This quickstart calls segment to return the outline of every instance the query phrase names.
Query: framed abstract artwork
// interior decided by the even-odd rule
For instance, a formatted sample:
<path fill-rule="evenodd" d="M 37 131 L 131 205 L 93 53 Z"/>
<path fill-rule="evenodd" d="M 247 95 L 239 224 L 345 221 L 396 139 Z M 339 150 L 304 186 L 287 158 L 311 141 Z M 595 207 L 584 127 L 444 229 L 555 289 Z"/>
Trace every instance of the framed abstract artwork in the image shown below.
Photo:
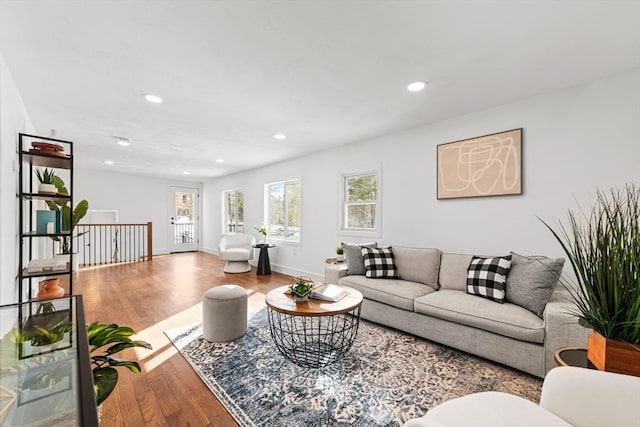
<path fill-rule="evenodd" d="M 522 128 L 497 133 L 443 144 L 437 146 L 437 199 L 443 199 L 522 194 Z"/>

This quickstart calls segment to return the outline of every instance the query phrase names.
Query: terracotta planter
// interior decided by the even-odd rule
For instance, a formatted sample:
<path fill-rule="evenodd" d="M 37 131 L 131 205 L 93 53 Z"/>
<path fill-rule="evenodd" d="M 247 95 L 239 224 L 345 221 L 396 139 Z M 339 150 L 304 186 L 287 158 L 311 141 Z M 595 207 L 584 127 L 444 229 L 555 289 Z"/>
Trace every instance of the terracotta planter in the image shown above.
<path fill-rule="evenodd" d="M 63 288 L 59 286 L 59 278 L 52 278 L 40 282 L 40 290 L 37 295 L 37 299 L 40 300 L 59 298 L 63 297 L 65 292 Z"/>
<path fill-rule="evenodd" d="M 631 344 L 606 338 L 593 330 L 589 337 L 588 346 L 588 358 L 590 362 L 600 370 L 605 371 L 630 375 L 640 376 L 640 346 L 632 346 Z"/>

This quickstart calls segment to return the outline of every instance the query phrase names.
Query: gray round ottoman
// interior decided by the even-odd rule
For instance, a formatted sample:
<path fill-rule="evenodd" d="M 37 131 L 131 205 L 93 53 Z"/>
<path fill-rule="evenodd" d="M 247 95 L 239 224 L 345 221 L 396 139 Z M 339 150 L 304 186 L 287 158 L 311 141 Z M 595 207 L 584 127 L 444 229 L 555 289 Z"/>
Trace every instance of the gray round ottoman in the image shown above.
<path fill-rule="evenodd" d="M 203 337 L 210 342 L 220 342 L 231 341 L 241 337 L 247 332 L 247 291 L 242 287 L 235 285 L 222 285 L 210 289 L 205 292 L 203 299 Z"/>

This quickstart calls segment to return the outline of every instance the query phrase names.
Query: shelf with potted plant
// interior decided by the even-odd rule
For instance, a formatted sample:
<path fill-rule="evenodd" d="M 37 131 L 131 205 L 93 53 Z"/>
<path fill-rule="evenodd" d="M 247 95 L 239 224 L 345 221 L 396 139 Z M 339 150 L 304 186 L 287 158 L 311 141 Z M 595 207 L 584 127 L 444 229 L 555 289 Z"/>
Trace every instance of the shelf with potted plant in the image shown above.
<path fill-rule="evenodd" d="M 19 282 L 19 302 L 34 299 L 36 283 L 31 280 L 50 275 L 57 276 L 67 275 L 66 284 L 66 294 L 73 294 L 72 259 L 69 255 L 69 266 L 53 270 L 49 268 L 39 271 L 30 271 L 29 266 L 33 261 L 46 260 L 54 257 L 55 245 L 50 246 L 38 241 L 38 239 L 49 239 L 64 247 L 69 248 L 73 234 L 73 223 L 66 218 L 72 215 L 70 206 L 73 206 L 73 142 L 50 137 L 19 133 L 19 140 L 19 222 L 20 243 L 18 260 Z M 68 189 L 63 180 L 63 177 L 69 181 Z M 54 214 L 46 214 L 50 211 L 59 211 Z"/>

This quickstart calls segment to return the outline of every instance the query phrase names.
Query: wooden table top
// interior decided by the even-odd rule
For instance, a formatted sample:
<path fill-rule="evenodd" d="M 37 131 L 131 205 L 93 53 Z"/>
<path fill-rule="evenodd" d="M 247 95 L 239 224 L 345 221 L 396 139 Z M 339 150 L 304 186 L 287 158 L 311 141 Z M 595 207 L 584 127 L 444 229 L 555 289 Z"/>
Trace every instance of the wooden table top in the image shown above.
<path fill-rule="evenodd" d="M 285 293 L 288 289 L 288 284 L 269 291 L 266 296 L 266 303 L 269 308 L 275 311 L 286 314 L 297 316 L 331 316 L 352 311 L 362 303 L 363 297 L 361 293 L 357 290 L 345 287 L 350 293 L 339 301 L 335 303 L 310 298 L 306 303 L 296 303 L 291 296 Z"/>

